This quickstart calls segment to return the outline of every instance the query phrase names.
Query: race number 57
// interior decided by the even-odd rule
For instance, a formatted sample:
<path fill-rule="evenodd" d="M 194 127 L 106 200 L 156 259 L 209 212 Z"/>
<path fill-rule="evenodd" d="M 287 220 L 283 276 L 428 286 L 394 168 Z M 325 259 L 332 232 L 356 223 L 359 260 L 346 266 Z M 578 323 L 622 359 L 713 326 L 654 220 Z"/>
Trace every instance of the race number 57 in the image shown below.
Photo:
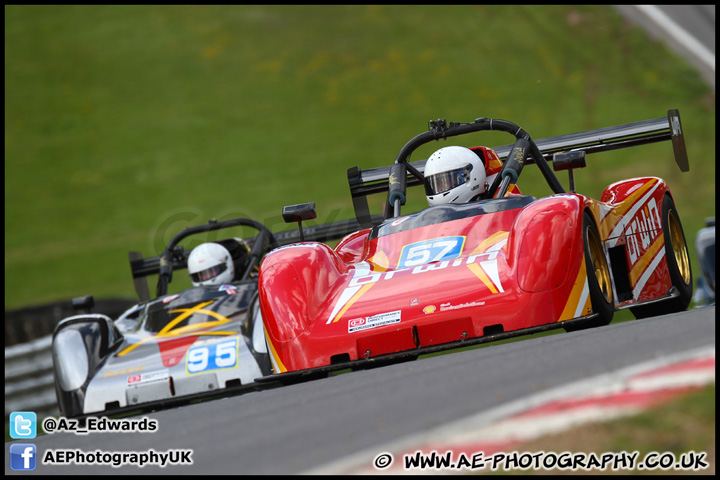
<path fill-rule="evenodd" d="M 196 373 L 208 371 L 235 367 L 237 364 L 237 357 L 238 339 L 234 338 L 229 340 L 209 345 L 204 345 L 193 347 L 188 351 L 187 358 L 187 369 L 188 373 Z"/>
<path fill-rule="evenodd" d="M 398 268 L 412 267 L 429 263 L 456 258 L 461 254 L 465 240 L 465 236 L 456 236 L 452 237 L 444 237 L 418 242 L 404 246 L 401 252 Z"/>

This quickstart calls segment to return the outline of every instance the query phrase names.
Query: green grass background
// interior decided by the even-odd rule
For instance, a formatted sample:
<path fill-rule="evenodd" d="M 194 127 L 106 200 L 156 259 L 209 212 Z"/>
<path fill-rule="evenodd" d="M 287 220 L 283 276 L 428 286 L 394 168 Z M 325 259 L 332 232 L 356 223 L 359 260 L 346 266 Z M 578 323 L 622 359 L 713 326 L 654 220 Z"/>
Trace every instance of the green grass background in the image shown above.
<path fill-rule="evenodd" d="M 134 249 L 153 256 L 180 229 L 212 219 L 251 216 L 277 230 L 287 229 L 279 216 L 283 205 L 315 201 L 319 222 L 353 217 L 345 169 L 390 165 L 405 141 L 426 130 L 429 119 L 467 122 L 482 116 L 510 120 L 522 126 L 534 139 L 665 116 L 668 108 L 680 109 L 691 166 L 690 173 L 682 174 L 673 162 L 670 142 L 589 156 L 589 166 L 575 175 L 579 191 L 598 198 L 607 184 L 632 176 L 657 175 L 669 181 L 689 241 L 695 278 L 699 273 L 693 242 L 696 233 L 715 212 L 715 94 L 686 62 L 624 20 L 609 6 L 384 6 L 380 5 L 322 6 L 5 6 L 5 309 L 93 294 L 97 297 L 134 297 L 127 252 Z M 525 194 L 548 194 L 536 172 L 525 170 L 520 184 Z M 495 133 L 461 142 L 468 145 L 504 145 L 513 138 Z M 449 143 L 432 144 L 415 154 L 414 161 Z M 416 188 L 408 208 L 423 206 L 422 190 Z"/>

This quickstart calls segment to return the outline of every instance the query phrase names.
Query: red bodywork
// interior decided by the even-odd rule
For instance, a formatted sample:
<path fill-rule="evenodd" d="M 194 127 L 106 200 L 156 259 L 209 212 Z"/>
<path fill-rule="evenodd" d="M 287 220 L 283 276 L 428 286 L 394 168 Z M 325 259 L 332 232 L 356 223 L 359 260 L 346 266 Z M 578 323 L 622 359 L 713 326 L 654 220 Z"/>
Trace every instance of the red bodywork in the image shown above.
<path fill-rule="evenodd" d="M 665 254 L 661 217 L 662 197 L 670 191 L 660 178 L 649 177 L 621 181 L 607 188 L 599 202 L 577 193 L 558 194 L 536 200 L 530 197 L 516 208 L 502 209 L 403 230 L 401 225 L 430 210 L 390 220 L 377 229 L 359 231 L 344 238 L 334 249 L 320 243 L 302 243 L 283 247 L 268 254 L 260 267 L 259 290 L 265 329 L 275 374 L 304 370 L 444 344 L 455 347 L 461 341 L 499 332 L 516 331 L 581 318 L 593 314 L 586 277 L 582 223 L 586 210 L 596 222 L 605 250 L 625 251 L 625 272 L 614 267 L 613 275 L 627 275 L 633 298 L 615 302 L 616 309 L 667 295 L 671 286 Z"/>

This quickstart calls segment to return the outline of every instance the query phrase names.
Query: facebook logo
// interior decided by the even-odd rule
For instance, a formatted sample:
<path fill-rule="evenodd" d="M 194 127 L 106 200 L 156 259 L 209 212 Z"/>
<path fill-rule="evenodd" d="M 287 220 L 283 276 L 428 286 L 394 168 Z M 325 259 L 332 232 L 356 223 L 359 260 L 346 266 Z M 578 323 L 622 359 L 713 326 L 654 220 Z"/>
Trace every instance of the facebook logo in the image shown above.
<path fill-rule="evenodd" d="M 36 437 L 37 433 L 37 418 L 35 412 L 12 412 L 9 418 L 10 426 L 10 436 L 14 439 L 32 439 Z"/>
<path fill-rule="evenodd" d="M 36 469 L 36 445 L 32 444 L 10 444 L 10 466 L 12 470 L 19 470 L 24 471 Z"/>

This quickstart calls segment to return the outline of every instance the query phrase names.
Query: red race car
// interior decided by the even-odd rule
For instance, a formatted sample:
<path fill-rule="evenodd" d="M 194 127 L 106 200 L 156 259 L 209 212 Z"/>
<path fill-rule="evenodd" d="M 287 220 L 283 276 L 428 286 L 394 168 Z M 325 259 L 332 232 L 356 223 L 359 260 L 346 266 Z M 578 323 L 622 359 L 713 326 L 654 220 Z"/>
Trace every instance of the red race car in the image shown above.
<path fill-rule="evenodd" d="M 469 123 L 430 122 L 429 130 L 413 138 L 402 148 L 392 167 L 347 171 L 357 219 L 364 228 L 343 238 L 334 249 L 319 242 L 302 242 L 278 248 L 264 257 L 259 276 L 259 292 L 265 331 L 274 373 L 265 380 L 313 378 L 334 370 L 365 367 L 415 358 L 420 354 L 556 328 L 568 331 L 609 324 L 616 310 L 629 308 L 638 318 L 685 310 L 692 298 L 692 280 L 687 245 L 668 184 L 658 177 L 631 178 L 607 186 L 599 201 L 575 192 L 573 169 L 584 167 L 587 154 L 667 140 L 671 140 L 679 168 L 689 170 L 679 113 L 672 109 L 666 117 L 534 141 L 523 129 L 509 121 L 481 118 Z M 426 160 L 409 162 L 410 153 L 426 142 L 490 130 L 503 131 L 515 136 L 515 143 L 495 148 L 450 147 L 439 150 Z M 552 193 L 541 198 L 521 194 L 517 184 L 523 168 L 539 168 Z M 430 207 L 414 213 L 403 212 L 407 187 L 424 185 Z M 366 195 L 386 192 L 387 196 L 383 218 L 377 225 L 370 215 Z M 314 218 L 314 211 L 299 204 L 283 211 L 287 221 Z M 569 170 L 569 191 L 565 190 L 552 170 Z"/>

